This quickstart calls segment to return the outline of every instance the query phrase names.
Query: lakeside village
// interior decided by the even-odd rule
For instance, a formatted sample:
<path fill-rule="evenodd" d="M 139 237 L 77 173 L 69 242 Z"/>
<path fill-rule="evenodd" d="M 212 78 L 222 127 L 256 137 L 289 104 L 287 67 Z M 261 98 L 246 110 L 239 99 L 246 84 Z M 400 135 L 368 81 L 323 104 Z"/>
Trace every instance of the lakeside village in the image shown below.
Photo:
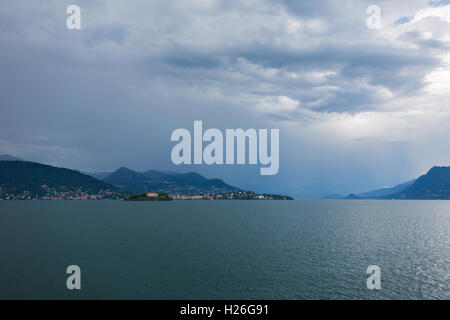
<path fill-rule="evenodd" d="M 267 194 L 259 194 L 249 191 L 239 191 L 227 193 L 220 193 L 218 194 L 212 193 L 200 195 L 179 195 L 181 194 L 171 195 L 160 192 L 150 192 L 131 195 L 125 195 L 114 190 L 102 190 L 98 192 L 90 192 L 82 188 L 68 189 L 62 188 L 63 190 L 46 186 L 42 186 L 39 192 L 28 191 L 14 192 L 7 192 L 0 184 L 0 200 L 113 200 L 136 201 L 161 201 L 184 200 L 293 200 L 293 197 L 279 195 Z"/>
<path fill-rule="evenodd" d="M 123 194 L 114 190 L 107 189 L 96 192 L 93 192 L 80 187 L 78 188 L 58 188 L 50 187 L 46 185 L 42 185 L 39 190 L 25 190 L 10 192 L 0 185 L 0 200 L 119 200 L 123 199 Z"/>
<path fill-rule="evenodd" d="M 125 197 L 123 201 L 160 201 L 183 200 L 293 200 L 293 198 L 288 196 L 277 195 L 269 194 L 257 194 L 253 192 L 249 191 L 236 191 L 238 192 L 233 192 L 221 194 L 216 194 L 212 193 L 203 195 L 174 195 L 172 196 L 165 193 L 153 192 L 137 194 Z"/>

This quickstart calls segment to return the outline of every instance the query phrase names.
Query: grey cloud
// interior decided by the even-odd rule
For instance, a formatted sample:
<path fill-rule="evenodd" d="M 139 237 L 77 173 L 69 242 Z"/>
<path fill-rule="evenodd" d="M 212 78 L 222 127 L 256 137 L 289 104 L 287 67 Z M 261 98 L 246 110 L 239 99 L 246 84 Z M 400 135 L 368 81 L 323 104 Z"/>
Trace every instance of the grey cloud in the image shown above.
<path fill-rule="evenodd" d="M 406 33 L 399 39 L 410 42 L 415 44 L 422 49 L 436 49 L 442 51 L 448 50 L 449 48 L 449 44 L 441 40 L 434 39 L 430 38 L 423 38 L 421 34 L 419 32 L 415 31 L 411 31 Z"/>
<path fill-rule="evenodd" d="M 114 42 L 118 45 L 124 45 L 125 41 L 129 35 L 129 31 L 127 26 L 120 24 L 110 24 L 106 25 L 98 26 L 92 28 L 92 32 L 88 33 L 86 37 L 83 39 L 84 43 L 88 46 L 94 46 L 106 41 L 110 41 Z"/>

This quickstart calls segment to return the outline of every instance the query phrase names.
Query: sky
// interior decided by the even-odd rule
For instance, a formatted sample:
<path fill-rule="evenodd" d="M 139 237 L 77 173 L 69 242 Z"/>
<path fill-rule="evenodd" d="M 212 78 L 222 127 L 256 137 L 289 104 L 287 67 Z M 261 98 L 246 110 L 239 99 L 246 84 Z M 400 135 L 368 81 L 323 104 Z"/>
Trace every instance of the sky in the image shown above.
<path fill-rule="evenodd" d="M 28 160 L 86 171 L 111 171 L 123 166 L 139 171 L 154 169 L 184 172 L 196 171 L 210 178 L 218 177 L 235 186 L 260 192 L 286 193 L 297 198 L 317 198 L 330 194 L 349 194 L 397 184 L 419 176 L 435 165 L 450 165 L 450 1 L 395 0 L 377 1 L 219 0 L 152 1 L 84 0 L 43 0 L 39 1 L 3 0 L 0 12 L 0 154 L 10 154 Z M 179 127 L 193 130 L 194 120 L 202 120 L 205 128 L 231 129 L 236 128 L 275 128 L 280 130 L 280 169 L 276 176 L 260 176 L 258 166 L 175 166 L 171 161 L 171 132 Z M 81 8 L 81 30 L 70 30 L 66 27 L 67 7 L 73 3 Z M 381 23 L 378 29 L 369 28 L 367 8 L 372 5 L 379 6 Z"/>

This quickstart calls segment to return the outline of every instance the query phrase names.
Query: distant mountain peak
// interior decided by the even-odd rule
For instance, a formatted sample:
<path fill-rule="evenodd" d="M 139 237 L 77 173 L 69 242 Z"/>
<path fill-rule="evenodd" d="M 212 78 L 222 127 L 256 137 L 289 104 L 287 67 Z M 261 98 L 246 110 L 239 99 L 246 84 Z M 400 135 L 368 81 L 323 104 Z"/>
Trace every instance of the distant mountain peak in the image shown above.
<path fill-rule="evenodd" d="M 114 172 L 136 172 L 126 167 L 123 166 L 119 168 Z"/>
<path fill-rule="evenodd" d="M 430 174 L 434 174 L 441 173 L 450 169 L 450 167 L 448 166 L 435 166 L 431 168 L 427 173 L 427 175 Z"/>
<path fill-rule="evenodd" d="M 346 199 L 382 199 L 387 196 L 390 196 L 404 190 L 415 182 L 416 181 L 415 179 L 407 182 L 396 185 L 392 187 L 389 187 L 377 189 L 357 194 L 352 194 L 346 197 Z"/>

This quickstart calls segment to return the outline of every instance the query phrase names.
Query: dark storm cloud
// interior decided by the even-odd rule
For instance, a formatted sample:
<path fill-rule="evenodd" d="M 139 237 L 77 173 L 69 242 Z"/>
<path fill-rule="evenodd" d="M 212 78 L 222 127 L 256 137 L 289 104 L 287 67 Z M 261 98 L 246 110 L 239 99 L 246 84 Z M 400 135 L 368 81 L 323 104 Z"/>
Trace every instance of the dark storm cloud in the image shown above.
<path fill-rule="evenodd" d="M 406 95 L 419 90 L 424 86 L 424 75 L 439 64 L 441 60 L 429 55 L 424 55 L 423 51 L 427 46 L 436 49 L 428 40 L 413 42 L 421 45 L 417 51 L 409 52 L 404 50 L 368 44 L 364 46 L 357 44 L 345 47 L 340 45 L 323 45 L 303 51 L 286 48 L 277 48 L 265 46 L 252 46 L 235 48 L 221 52 L 201 53 L 180 47 L 175 50 L 171 50 L 162 58 L 163 62 L 175 68 L 167 73 L 176 75 L 183 74 L 182 80 L 189 82 L 206 81 L 220 81 L 222 88 L 234 88 L 237 80 L 224 76 L 229 71 L 235 69 L 239 59 L 244 59 L 250 63 L 266 68 L 275 68 L 285 72 L 294 72 L 305 73 L 316 70 L 337 70 L 338 74 L 328 77 L 326 85 L 340 87 L 339 92 L 333 92 L 333 96 L 327 104 L 313 110 L 321 112 L 357 112 L 376 109 L 375 103 L 379 101 L 371 88 L 358 88 L 351 84 L 356 79 L 364 79 L 369 84 L 375 86 L 380 85 L 396 94 Z M 292 96 L 306 102 L 314 100 L 308 92 L 301 92 L 316 88 L 317 84 L 306 81 L 302 78 L 297 80 L 288 80 L 278 77 L 267 79 L 253 75 L 245 85 L 248 91 L 262 95 L 267 94 Z M 271 89 L 260 90 L 255 87 L 262 83 L 266 83 Z M 245 75 L 246 71 L 241 69 L 235 72 Z"/>

